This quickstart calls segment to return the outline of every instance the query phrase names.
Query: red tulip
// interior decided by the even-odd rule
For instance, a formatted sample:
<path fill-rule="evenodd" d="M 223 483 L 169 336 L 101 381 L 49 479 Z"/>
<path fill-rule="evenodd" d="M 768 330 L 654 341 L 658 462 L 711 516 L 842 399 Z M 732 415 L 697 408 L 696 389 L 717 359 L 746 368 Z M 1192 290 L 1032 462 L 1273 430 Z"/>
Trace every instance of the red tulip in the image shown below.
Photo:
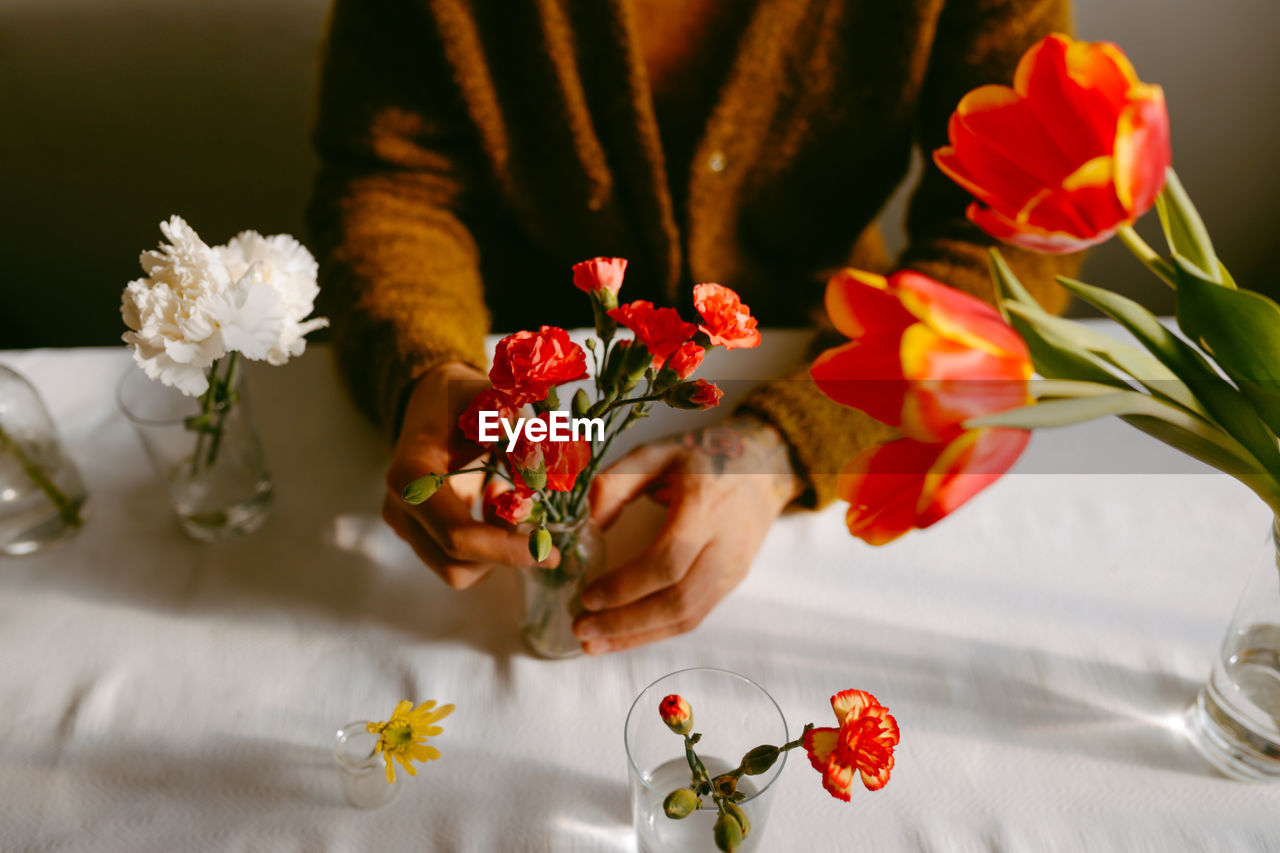
<path fill-rule="evenodd" d="M 849 503 L 846 519 L 850 532 L 873 546 L 887 544 L 913 529 L 927 529 L 1001 477 L 1015 462 L 1029 442 L 1030 432 L 1018 429 L 987 428 L 964 431 L 947 443 L 926 443 L 906 438 L 891 441 L 860 453 L 838 477 L 837 494 Z"/>
<path fill-rule="evenodd" d="M 948 123 L 949 145 L 933 152 L 936 166 L 977 198 L 968 208 L 967 217 L 997 239 L 1041 252 L 1066 253 L 1105 241 L 1119 228 L 1130 225 L 1150 208 L 1162 186 L 1171 160 L 1168 116 L 1161 87 L 1140 82 L 1128 58 L 1114 44 L 1077 42 L 1057 34 L 1048 36 L 1027 51 L 1017 66 L 1013 87 L 987 84 L 966 94 Z"/>
<path fill-rule="evenodd" d="M 822 392 L 836 401 L 864 411 L 884 423 L 901 428 L 906 436 L 926 442 L 946 441 L 958 434 L 965 420 L 1027 404 L 1032 364 L 1024 342 L 992 307 L 978 299 L 913 271 L 900 271 L 887 278 L 848 268 L 830 279 L 826 294 L 826 308 L 835 327 L 853 341 L 820 354 L 810 371 Z"/>

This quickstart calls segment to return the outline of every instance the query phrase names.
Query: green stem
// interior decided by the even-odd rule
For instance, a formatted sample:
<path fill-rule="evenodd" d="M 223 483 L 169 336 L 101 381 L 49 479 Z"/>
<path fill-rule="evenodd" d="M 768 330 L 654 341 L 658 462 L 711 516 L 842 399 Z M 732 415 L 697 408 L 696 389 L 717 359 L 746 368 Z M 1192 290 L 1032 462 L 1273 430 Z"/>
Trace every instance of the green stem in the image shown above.
<path fill-rule="evenodd" d="M 72 527 L 79 527 L 82 522 L 78 509 L 62 492 L 19 444 L 0 425 L 0 451 L 8 451 L 12 453 L 29 478 L 41 489 L 58 511 L 63 520 Z"/>
<path fill-rule="evenodd" d="M 206 424 L 212 410 L 213 402 L 216 391 L 216 378 L 220 360 L 214 360 L 210 368 L 208 387 L 200 399 L 201 405 L 200 421 Z M 195 450 L 192 459 L 191 476 L 195 478 L 199 473 L 201 461 L 204 455 L 207 433 L 202 428 L 197 435 Z"/>
<path fill-rule="evenodd" d="M 211 469 L 215 464 L 223 436 L 225 419 L 234 403 L 233 399 L 236 370 L 238 366 L 240 355 L 238 351 L 232 351 L 227 359 L 227 365 L 222 383 L 222 400 L 220 401 L 216 423 L 213 429 L 207 462 L 207 467 Z"/>
<path fill-rule="evenodd" d="M 606 455 L 617 435 L 627 429 L 635 419 L 639 417 L 638 408 L 633 408 L 615 431 L 610 432 L 606 430 L 607 435 L 598 453 L 593 455 L 585 470 L 579 474 L 573 495 L 572 506 L 575 518 L 580 509 L 589 492 L 589 487 L 602 461 Z"/>
<path fill-rule="evenodd" d="M 1123 243 L 1138 259 L 1167 284 L 1171 287 L 1176 289 L 1177 284 L 1173 267 L 1156 253 L 1154 249 L 1130 226 L 1122 226 L 1117 233 Z"/>
<path fill-rule="evenodd" d="M 619 399 L 610 404 L 601 415 L 606 415 L 615 410 L 627 405 L 644 404 L 642 403 L 653 402 L 661 399 L 662 394 L 656 394 L 638 397 Z"/>

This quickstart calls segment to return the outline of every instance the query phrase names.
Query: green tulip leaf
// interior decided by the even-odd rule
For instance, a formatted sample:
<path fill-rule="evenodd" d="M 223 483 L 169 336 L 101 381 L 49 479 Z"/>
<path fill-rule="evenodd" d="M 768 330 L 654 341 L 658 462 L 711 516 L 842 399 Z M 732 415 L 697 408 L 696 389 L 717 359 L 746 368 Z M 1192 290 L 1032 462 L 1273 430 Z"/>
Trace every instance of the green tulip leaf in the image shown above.
<path fill-rule="evenodd" d="M 1177 300 L 1177 320 L 1182 331 L 1200 345 L 1235 382 L 1249 399 L 1274 433 L 1280 434 L 1280 305 L 1263 294 L 1249 290 L 1223 287 L 1207 280 L 1179 259 L 1175 259 L 1179 281 Z"/>
<path fill-rule="evenodd" d="M 1034 365 L 1041 376 L 1056 379 L 1077 379 L 1109 384 L 1119 388 L 1127 387 L 1126 383 L 1115 375 L 1100 358 L 1041 325 L 1041 321 L 1051 317 L 1025 289 L 997 250 L 993 249 L 990 254 L 991 275 L 997 291 L 997 304 L 1003 317 L 1026 343 Z"/>
<path fill-rule="evenodd" d="M 1060 284 L 1122 325 L 1153 355 L 1183 382 L 1213 420 L 1240 442 L 1266 471 L 1280 472 L 1280 455 L 1275 438 L 1250 401 L 1218 374 L 1199 352 L 1164 327 L 1155 316 L 1135 301 L 1110 291 L 1064 277 L 1057 277 Z"/>
<path fill-rule="evenodd" d="M 1216 438 L 1210 438 L 1202 433 L 1196 433 L 1162 419 L 1146 415 L 1128 415 L 1121 418 L 1129 424 L 1162 442 L 1219 470 L 1245 482 L 1265 476 L 1244 448 L 1220 430 Z"/>
<path fill-rule="evenodd" d="M 1140 414 L 1163 419 L 1173 418 L 1184 423 L 1195 417 L 1183 410 L 1136 391 L 1109 391 L 1104 393 L 1054 399 L 971 419 L 965 422 L 965 427 L 970 429 L 992 427 L 1035 429 L 1069 426 L 1109 416 Z M 1205 429 L 1213 429 L 1207 422 L 1202 422 Z"/>
<path fill-rule="evenodd" d="M 1156 199 L 1157 210 L 1168 245 L 1176 260 L 1178 256 L 1192 263 L 1207 275 L 1220 275 L 1220 266 L 1207 229 L 1193 203 L 1171 167 L 1166 174 L 1166 183 Z"/>

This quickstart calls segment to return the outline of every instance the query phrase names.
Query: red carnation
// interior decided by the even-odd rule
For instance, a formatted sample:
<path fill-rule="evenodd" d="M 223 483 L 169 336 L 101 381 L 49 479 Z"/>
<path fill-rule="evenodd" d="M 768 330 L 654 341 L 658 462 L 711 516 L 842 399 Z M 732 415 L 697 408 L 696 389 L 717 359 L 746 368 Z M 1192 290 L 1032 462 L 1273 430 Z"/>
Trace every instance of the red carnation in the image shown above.
<path fill-rule="evenodd" d="M 693 290 L 695 307 L 705 323 L 698 328 L 709 337 L 713 345 L 720 345 L 728 349 L 757 347 L 761 341 L 761 335 L 757 328 L 757 320 L 751 316 L 748 306 L 744 305 L 735 291 L 718 284 L 709 283 L 696 285 Z"/>
<path fill-rule="evenodd" d="M 658 367 L 683 344 L 697 332 L 696 326 L 681 319 L 678 312 L 671 308 L 657 308 L 649 301 L 637 300 L 608 311 L 608 315 L 622 325 L 634 332 L 636 339 L 644 345 L 653 357 L 653 366 Z"/>
<path fill-rule="evenodd" d="M 659 714 L 664 723 L 674 732 L 678 734 L 687 734 L 693 728 L 693 719 L 691 707 L 687 700 L 677 694 L 672 694 L 663 698 L 659 704 Z"/>
<path fill-rule="evenodd" d="M 493 389 L 486 389 L 478 394 L 459 418 L 458 426 L 466 438 L 482 446 L 490 447 L 504 435 L 501 425 L 491 428 L 491 433 L 498 436 L 492 441 L 482 441 L 479 432 L 479 412 L 484 411 L 497 411 L 499 419 L 514 422 L 518 417 L 519 405 L 504 393 Z"/>
<path fill-rule="evenodd" d="M 586 468 L 591 458 L 591 443 L 586 440 L 553 441 L 549 439 L 541 441 L 531 441 L 527 436 L 528 421 L 507 458 L 515 471 L 526 470 L 537 470 L 540 461 L 545 464 L 546 479 L 545 488 L 555 491 L 567 492 L 573 488 L 578 474 Z M 544 412 L 536 416 L 548 424 L 548 435 L 550 435 L 550 415 Z"/>
<path fill-rule="evenodd" d="M 703 379 L 698 379 L 693 381 L 683 382 L 673 386 L 663 393 L 663 401 L 674 408 L 695 410 L 712 408 L 718 405 L 724 393 L 716 385 Z"/>
<path fill-rule="evenodd" d="M 505 337 L 498 343 L 489 377 L 494 388 L 505 393 L 513 403 L 521 404 L 544 400 L 552 387 L 587 377 L 586 357 L 581 347 L 571 341 L 566 331 L 558 327 L 542 326 L 538 332 L 521 331 Z"/>
<path fill-rule="evenodd" d="M 534 505 L 530 491 L 518 488 L 493 495 L 486 495 L 486 502 L 491 513 L 496 516 L 512 524 L 517 525 L 527 520 L 532 513 Z"/>
<path fill-rule="evenodd" d="M 598 257 L 572 265 L 574 286 L 587 293 L 597 293 L 605 290 L 616 295 L 621 287 L 628 261 L 623 258 Z"/>
<path fill-rule="evenodd" d="M 671 356 L 665 367 L 674 372 L 677 379 L 682 380 L 686 379 L 695 372 L 702 363 L 705 353 L 703 347 L 692 341 L 685 341 Z"/>

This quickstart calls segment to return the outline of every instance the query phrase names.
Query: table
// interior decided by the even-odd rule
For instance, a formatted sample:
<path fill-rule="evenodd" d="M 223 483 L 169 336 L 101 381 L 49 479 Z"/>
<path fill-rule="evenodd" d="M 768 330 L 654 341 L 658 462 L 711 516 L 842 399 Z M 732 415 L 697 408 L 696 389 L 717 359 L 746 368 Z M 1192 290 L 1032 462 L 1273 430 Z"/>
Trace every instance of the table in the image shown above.
<path fill-rule="evenodd" d="M 755 678 L 776 698 L 794 731 L 807 721 L 829 726 L 828 695 L 847 686 L 870 690 L 892 709 L 903 731 L 892 782 L 880 793 L 856 792 L 850 805 L 831 799 L 800 755 L 784 769 L 764 850 L 1280 850 L 1280 788 L 1239 784 L 1217 776 L 1179 734 L 1179 716 L 1206 676 L 1251 562 L 1265 555 L 1266 509 L 1244 489 L 1114 425 L 1039 434 L 1017 469 L 950 520 L 880 550 L 847 536 L 840 507 L 788 516 L 774 526 L 747 580 L 691 635 L 614 656 L 547 663 L 527 656 L 516 637 L 512 578 L 498 576 L 473 591 L 453 592 L 422 567 L 377 517 L 386 444 L 348 405 L 323 346 L 282 368 L 251 367 L 251 398 L 277 488 L 274 514 L 259 535 L 214 547 L 184 538 L 112 393 L 128 354 L 114 348 L 0 353 L 43 392 L 90 489 L 89 522 L 76 540 L 33 557 L 0 560 L 0 851 L 623 851 L 633 849 L 621 726 L 639 689 L 669 671 L 695 665 L 720 666 Z M 401 698 L 458 703 L 437 743 L 445 757 L 427 765 L 388 808 L 364 813 L 345 804 L 330 752 L 334 730 L 351 720 L 384 718 Z M 713 379 L 734 362 L 741 378 L 779 371 L 799 356 L 802 335 L 766 334 L 766 347 L 707 367 Z M 641 542 L 655 513 L 640 511 L 614 539 L 615 558 Z M 651 433 L 689 425 L 681 412 L 650 423 Z"/>

